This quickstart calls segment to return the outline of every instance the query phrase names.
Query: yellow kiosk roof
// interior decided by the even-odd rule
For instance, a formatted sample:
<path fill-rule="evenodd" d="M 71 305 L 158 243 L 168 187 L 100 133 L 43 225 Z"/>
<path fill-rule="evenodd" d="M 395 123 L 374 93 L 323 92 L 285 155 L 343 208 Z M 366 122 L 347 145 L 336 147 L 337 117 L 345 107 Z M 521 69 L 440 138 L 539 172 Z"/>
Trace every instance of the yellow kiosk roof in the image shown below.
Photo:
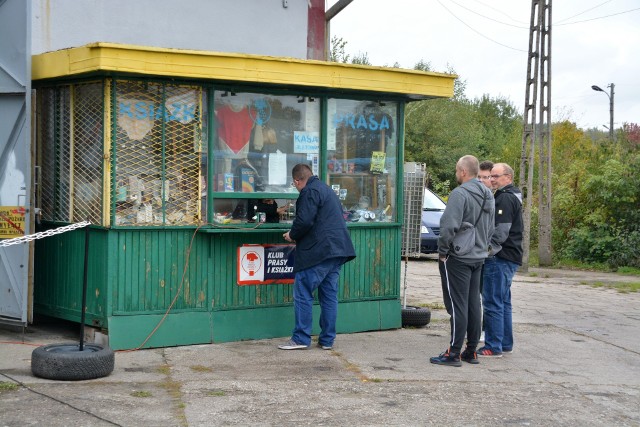
<path fill-rule="evenodd" d="M 32 79 L 37 80 L 67 78 L 77 76 L 113 73 L 233 82 L 280 85 L 327 89 L 334 91 L 360 91 L 401 96 L 409 100 L 415 100 L 438 97 L 452 97 L 455 75 L 393 68 L 368 66 L 311 60 L 243 54 L 160 48 L 99 42 L 83 46 L 35 55 L 32 59 Z"/>

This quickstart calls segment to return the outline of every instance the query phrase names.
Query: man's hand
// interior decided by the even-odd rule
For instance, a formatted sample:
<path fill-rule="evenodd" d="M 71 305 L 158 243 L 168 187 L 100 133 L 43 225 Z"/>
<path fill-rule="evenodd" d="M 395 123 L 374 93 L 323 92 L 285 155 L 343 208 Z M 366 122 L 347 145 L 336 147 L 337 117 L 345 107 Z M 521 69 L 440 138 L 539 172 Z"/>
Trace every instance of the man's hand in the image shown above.
<path fill-rule="evenodd" d="M 287 241 L 292 243 L 295 242 L 295 241 L 290 238 L 289 232 L 287 232 L 283 234 L 283 238 Z"/>
<path fill-rule="evenodd" d="M 441 262 L 445 262 L 447 260 L 447 256 L 439 255 L 439 261 Z"/>

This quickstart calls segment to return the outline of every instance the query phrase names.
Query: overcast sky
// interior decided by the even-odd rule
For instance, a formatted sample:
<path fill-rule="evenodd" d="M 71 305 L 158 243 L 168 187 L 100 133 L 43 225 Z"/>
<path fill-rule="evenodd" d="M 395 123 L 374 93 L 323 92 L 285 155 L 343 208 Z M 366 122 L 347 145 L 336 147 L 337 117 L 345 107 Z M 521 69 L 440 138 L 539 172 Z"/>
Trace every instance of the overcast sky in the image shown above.
<path fill-rule="evenodd" d="M 522 113 L 524 106 L 531 0 L 355 0 L 330 22 L 331 35 L 343 38 L 347 42 L 346 51 L 351 54 L 367 53 L 372 65 L 393 65 L 396 61 L 404 68 L 413 68 L 421 59 L 431 63 L 432 70 L 445 72 L 449 64 L 466 83 L 466 96 L 472 99 L 487 94 L 493 97 L 507 97 Z M 609 84 L 614 82 L 614 128 L 621 127 L 624 122 L 640 124 L 640 0 L 561 0 L 552 3 L 551 98 L 552 122 L 568 119 L 582 128 L 597 127 L 604 132 L 609 124 Z M 592 84 L 601 87 L 606 93 L 591 90 Z M 336 2 L 327 0 L 327 9 Z"/>

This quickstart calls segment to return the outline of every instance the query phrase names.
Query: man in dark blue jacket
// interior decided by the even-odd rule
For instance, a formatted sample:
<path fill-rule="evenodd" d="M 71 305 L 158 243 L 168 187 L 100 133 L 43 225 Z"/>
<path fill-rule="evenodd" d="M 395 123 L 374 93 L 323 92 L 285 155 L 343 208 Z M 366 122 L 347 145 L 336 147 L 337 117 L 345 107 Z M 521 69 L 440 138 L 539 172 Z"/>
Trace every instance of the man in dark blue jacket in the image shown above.
<path fill-rule="evenodd" d="M 331 349 L 336 335 L 336 326 L 338 303 L 338 286 L 340 270 L 343 264 L 355 258 L 355 251 L 346 226 L 339 198 L 329 186 L 315 177 L 307 164 L 297 164 L 292 171 L 293 185 L 300 193 L 296 203 L 296 215 L 290 231 L 286 232 L 283 236 L 286 241 L 296 243 L 296 250 L 294 270 L 295 278 L 293 294 L 295 323 L 291 338 L 287 343 L 277 346 L 283 350 L 307 349 L 311 343 L 313 292 L 317 289 L 321 309 L 320 320 L 321 331 L 318 340 L 318 345 L 326 350 Z"/>

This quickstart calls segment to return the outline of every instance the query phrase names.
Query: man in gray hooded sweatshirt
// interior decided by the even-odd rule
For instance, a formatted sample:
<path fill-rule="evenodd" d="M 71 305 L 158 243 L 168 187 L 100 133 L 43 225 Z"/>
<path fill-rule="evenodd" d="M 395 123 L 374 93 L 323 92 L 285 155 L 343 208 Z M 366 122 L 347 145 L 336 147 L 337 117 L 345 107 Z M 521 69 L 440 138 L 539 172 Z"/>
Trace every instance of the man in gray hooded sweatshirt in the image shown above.
<path fill-rule="evenodd" d="M 431 363 L 450 366 L 461 366 L 461 360 L 474 364 L 478 363 L 476 351 L 481 331 L 480 283 L 483 263 L 488 254 L 490 238 L 494 230 L 494 219 L 495 205 L 492 192 L 478 180 L 479 163 L 476 157 L 469 155 L 461 157 L 456 165 L 456 178 L 459 185 L 450 193 L 446 208 L 440 222 L 440 235 L 438 241 L 439 267 L 441 277 L 444 304 L 450 317 L 451 337 L 449 348 L 439 355 L 429 359 Z M 475 226 L 475 241 L 472 248 L 467 253 L 461 253 L 453 243 L 454 237 L 464 222 Z M 466 334 L 468 339 L 466 349 L 461 351 Z"/>

